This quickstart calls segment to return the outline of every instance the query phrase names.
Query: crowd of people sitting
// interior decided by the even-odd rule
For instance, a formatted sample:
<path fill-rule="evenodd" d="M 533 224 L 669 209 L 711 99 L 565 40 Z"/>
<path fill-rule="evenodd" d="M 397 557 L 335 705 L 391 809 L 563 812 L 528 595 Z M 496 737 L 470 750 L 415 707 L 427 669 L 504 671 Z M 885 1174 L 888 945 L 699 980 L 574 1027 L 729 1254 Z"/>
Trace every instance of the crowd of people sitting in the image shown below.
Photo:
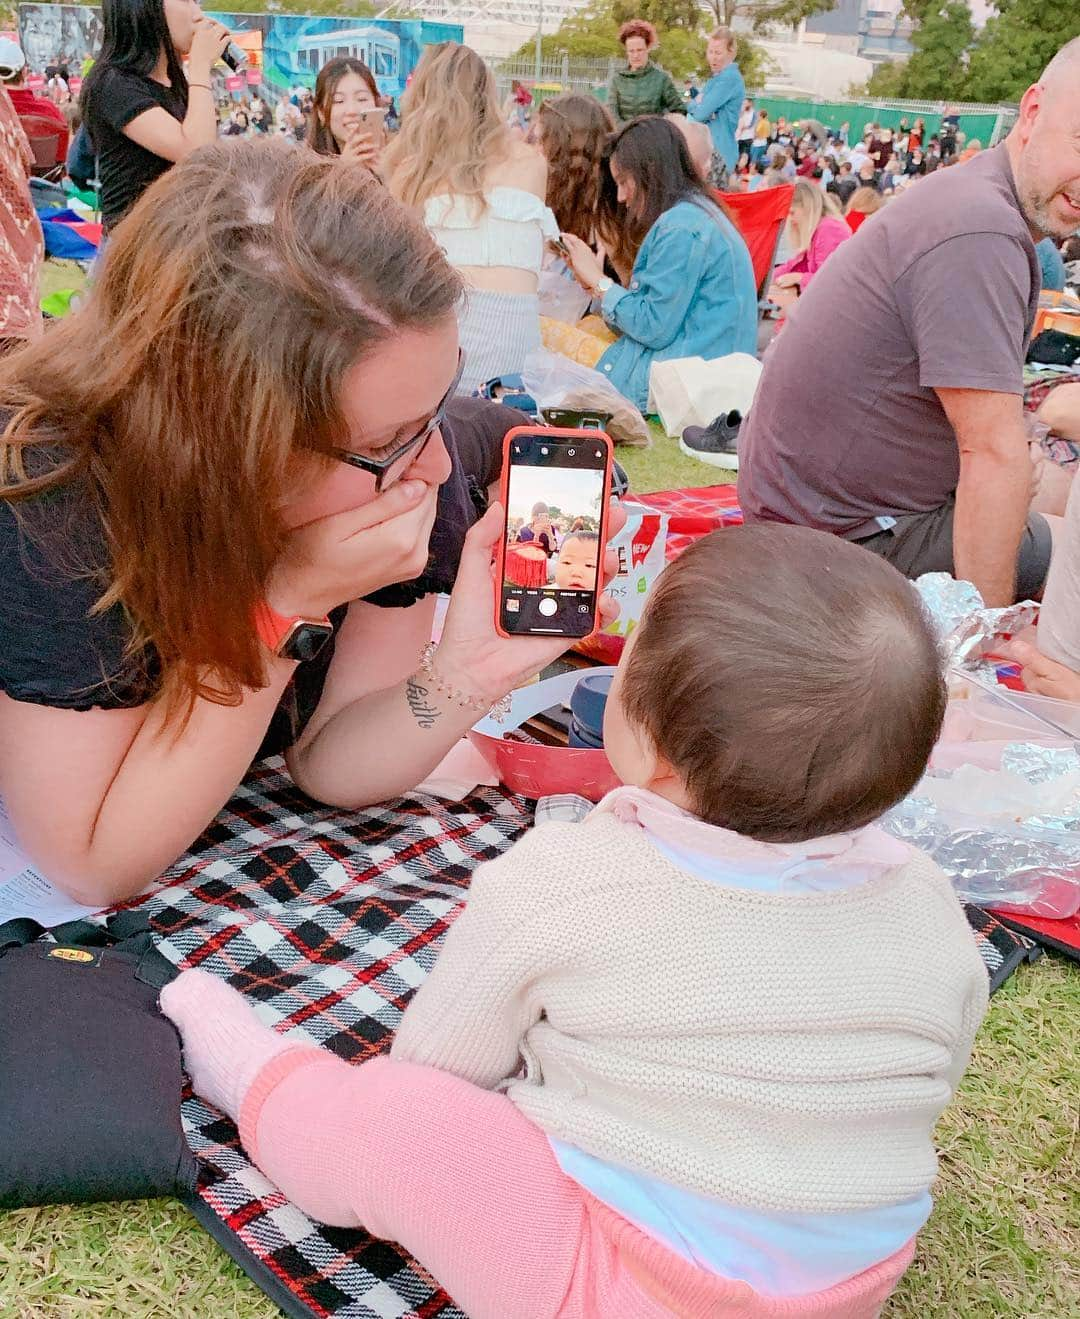
<path fill-rule="evenodd" d="M 887 196 L 903 188 L 911 179 L 922 177 L 943 166 L 972 157 L 983 145 L 975 138 L 969 143 L 958 126 L 959 116 L 946 111 L 941 130 L 928 135 L 924 119 L 901 116 L 895 128 L 869 121 L 858 138 L 853 135 L 848 121 L 832 129 L 815 120 L 789 122 L 780 114 L 771 120 L 768 109 L 755 110 L 752 98 L 742 104 L 739 122 L 737 177 L 748 191 L 798 177 L 809 177 L 837 196 L 845 207 L 858 187 L 871 188 Z"/>
<path fill-rule="evenodd" d="M 263 1028 L 226 984 L 186 971 L 163 994 L 197 1091 L 236 1120 L 252 1157 L 307 1214 L 402 1242 L 475 1319 L 521 1319 L 534 1314 L 809 1316 L 872 1319 L 909 1264 L 932 1203 L 935 1121 L 960 1081 L 987 1000 L 987 976 L 952 888 L 934 864 L 875 825 L 920 780 L 941 729 L 947 696 L 937 644 L 906 577 L 941 570 L 972 580 L 992 606 L 1046 593 L 1044 622 L 1022 657 L 1033 688 L 1080 699 L 1080 496 L 1064 522 L 1032 508 L 1022 367 L 1042 283 L 1033 237 L 1063 242 L 1080 227 L 1080 38 L 1064 48 L 1025 95 L 1010 138 L 985 152 L 950 127 L 928 138 L 921 120 L 860 139 L 772 121 L 746 101 L 729 31 L 708 39 L 709 82 L 689 104 L 651 59 L 649 24 L 624 27 L 627 69 L 609 106 L 569 93 L 544 101 L 523 130 L 477 53 L 450 41 L 424 51 L 392 135 L 375 78 L 359 60 L 334 58 L 277 123 L 258 97 L 220 123 L 212 72 L 230 34 L 192 5 L 114 0 L 81 99 L 100 184 L 106 243 L 84 307 L 55 327 L 14 332 L 0 370 L 0 793 L 22 843 L 45 875 L 95 908 L 129 900 L 186 852 L 260 757 L 279 753 L 300 795 L 351 812 L 416 789 L 483 714 L 563 654 L 565 637 L 504 637 L 494 623 L 491 556 L 507 530 L 494 497 L 515 412 L 474 393 L 545 345 L 593 368 L 644 410 L 653 363 L 758 351 L 758 290 L 749 253 L 718 186 L 730 175 L 793 182 L 787 258 L 775 269 L 769 297 L 786 312 L 736 444 L 744 526 L 703 538 L 665 570 L 625 651 L 609 697 L 603 744 L 621 784 L 581 825 L 543 824 L 480 872 L 434 971 L 406 1013 L 391 1056 L 353 1066 Z M 616 572 L 595 520 L 558 518 L 542 501 L 510 529 L 524 575 L 531 559 L 573 586 L 585 571 Z M 26 184 L 17 126 L 3 123 L 5 190 Z M 849 212 L 863 191 L 883 204 L 857 227 Z M 22 276 L 35 259 L 9 240 L 8 265 Z M 34 241 L 32 217 L 9 210 L 13 233 Z M 449 597 L 438 646 L 432 646 L 437 594 Z M 579 291 L 577 315 L 555 317 L 568 286 Z"/>

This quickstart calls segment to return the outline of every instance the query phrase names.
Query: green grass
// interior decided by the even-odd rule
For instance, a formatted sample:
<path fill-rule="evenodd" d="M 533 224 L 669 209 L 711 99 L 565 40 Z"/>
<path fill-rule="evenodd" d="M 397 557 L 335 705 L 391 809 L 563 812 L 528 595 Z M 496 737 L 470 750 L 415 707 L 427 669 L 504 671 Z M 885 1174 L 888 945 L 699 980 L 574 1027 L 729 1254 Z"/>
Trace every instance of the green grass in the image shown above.
<path fill-rule="evenodd" d="M 649 424 L 654 443 L 648 448 L 620 446 L 616 451 L 616 458 L 630 476 L 632 490 L 639 493 L 665 489 L 706 486 L 729 483 L 735 479 L 735 474 L 684 455 L 679 448 L 678 440 L 667 437 L 658 423 Z"/>
<path fill-rule="evenodd" d="M 885 1312 L 885 1319 L 1062 1319 L 1080 1313 L 1080 1171 L 1077 1144 L 1077 1116 L 1080 1087 L 1080 968 L 1051 954 L 1035 965 L 1023 967 L 993 1000 L 959 1095 L 936 1132 L 942 1160 L 934 1214 L 920 1238 L 917 1258 Z M 278 1312 L 181 1208 L 164 1201 L 79 1208 L 44 1208 L 0 1215 L 0 1315 L 5 1319 L 160 1319 L 270 1319 Z"/>
<path fill-rule="evenodd" d="M 45 260 L 41 269 L 39 283 L 39 296 L 44 297 L 56 291 L 71 289 L 81 291 L 86 286 L 86 274 L 77 262 L 65 260 L 58 260 L 50 257 Z"/>
<path fill-rule="evenodd" d="M 1077 1151 L 1080 1092 L 1080 967 L 1050 954 L 1033 966 L 1024 966 L 993 1000 L 958 1097 L 936 1131 L 942 1161 L 934 1214 L 920 1238 L 917 1258 L 885 1312 L 885 1319 L 1062 1319 L 1080 1312 L 1080 1158 Z M 279 1312 L 178 1205 L 165 1201 L 74 1208 L 56 1207 L 0 1214 L 0 1319 L 271 1319 Z M 619 450 L 636 491 L 721 483 L 726 473 L 687 458 L 655 427 L 656 442 L 649 450 Z M 50 262 L 45 266 L 54 287 L 74 287 L 73 268 Z"/>

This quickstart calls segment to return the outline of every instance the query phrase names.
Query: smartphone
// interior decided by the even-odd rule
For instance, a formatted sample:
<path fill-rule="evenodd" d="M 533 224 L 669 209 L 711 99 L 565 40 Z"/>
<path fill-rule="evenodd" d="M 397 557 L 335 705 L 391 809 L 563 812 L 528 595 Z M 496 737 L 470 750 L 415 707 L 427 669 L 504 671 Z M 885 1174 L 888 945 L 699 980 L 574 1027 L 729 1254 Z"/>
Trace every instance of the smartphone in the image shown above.
<path fill-rule="evenodd" d="M 549 249 L 569 263 L 571 259 L 571 255 L 568 247 L 564 241 L 560 238 L 550 238 L 546 241 Z"/>
<path fill-rule="evenodd" d="M 504 439 L 502 492 L 505 520 L 497 567 L 496 629 L 503 636 L 537 635 L 581 638 L 590 635 L 596 626 L 607 525 L 614 445 L 603 430 L 521 426 L 511 430 Z"/>
<path fill-rule="evenodd" d="M 370 107 L 358 112 L 358 131 L 375 142 L 379 142 L 383 136 L 387 111 L 385 107 Z"/>

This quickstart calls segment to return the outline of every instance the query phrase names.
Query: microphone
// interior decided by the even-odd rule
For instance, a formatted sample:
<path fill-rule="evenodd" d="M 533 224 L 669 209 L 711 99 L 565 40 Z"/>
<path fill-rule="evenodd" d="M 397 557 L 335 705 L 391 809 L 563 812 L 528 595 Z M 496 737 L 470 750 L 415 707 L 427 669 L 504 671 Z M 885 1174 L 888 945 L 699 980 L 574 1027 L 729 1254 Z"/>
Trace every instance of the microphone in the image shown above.
<path fill-rule="evenodd" d="M 234 73 L 247 63 L 247 53 L 235 41 L 230 41 L 220 58 Z"/>

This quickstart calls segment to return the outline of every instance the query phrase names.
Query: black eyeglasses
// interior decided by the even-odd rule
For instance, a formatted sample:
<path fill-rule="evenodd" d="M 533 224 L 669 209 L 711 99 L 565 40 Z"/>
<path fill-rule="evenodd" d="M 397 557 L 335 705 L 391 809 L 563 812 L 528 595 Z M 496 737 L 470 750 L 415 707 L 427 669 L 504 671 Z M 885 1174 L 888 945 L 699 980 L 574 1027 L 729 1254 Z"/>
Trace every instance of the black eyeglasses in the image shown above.
<path fill-rule="evenodd" d="M 334 449 L 334 454 L 339 460 L 374 475 L 376 480 L 375 489 L 377 494 L 400 479 L 412 464 L 419 459 L 435 431 L 443 425 L 448 404 L 454 395 L 463 374 L 464 354 L 459 349 L 457 370 L 449 387 L 431 418 L 426 422 L 419 432 L 396 449 L 385 459 L 375 460 L 345 449 Z"/>

